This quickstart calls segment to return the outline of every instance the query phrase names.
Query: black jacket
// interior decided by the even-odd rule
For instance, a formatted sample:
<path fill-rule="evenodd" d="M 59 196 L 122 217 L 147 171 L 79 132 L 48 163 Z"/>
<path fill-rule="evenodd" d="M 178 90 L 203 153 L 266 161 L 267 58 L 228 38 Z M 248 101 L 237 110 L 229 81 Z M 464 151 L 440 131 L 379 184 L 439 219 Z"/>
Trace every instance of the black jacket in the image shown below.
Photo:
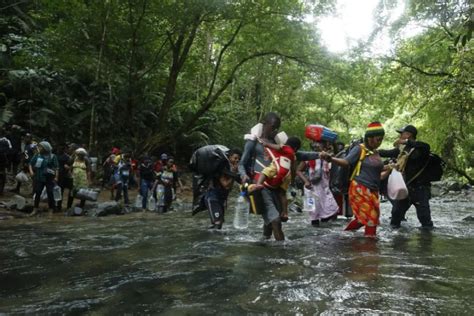
<path fill-rule="evenodd" d="M 429 144 L 422 142 L 418 141 L 408 140 L 408 141 L 404 149 L 404 151 L 408 153 L 413 149 L 413 152 L 409 155 L 407 163 L 405 168 L 404 175 L 405 181 L 410 182 L 411 186 L 415 185 L 426 184 L 430 183 L 427 178 L 427 175 L 429 172 L 426 167 L 421 173 L 421 174 L 411 181 L 411 179 L 422 169 L 426 166 L 430 158 L 430 148 Z M 399 156 L 400 152 L 399 148 L 395 148 L 390 150 L 379 150 L 380 156 L 386 158 L 396 158 Z"/>

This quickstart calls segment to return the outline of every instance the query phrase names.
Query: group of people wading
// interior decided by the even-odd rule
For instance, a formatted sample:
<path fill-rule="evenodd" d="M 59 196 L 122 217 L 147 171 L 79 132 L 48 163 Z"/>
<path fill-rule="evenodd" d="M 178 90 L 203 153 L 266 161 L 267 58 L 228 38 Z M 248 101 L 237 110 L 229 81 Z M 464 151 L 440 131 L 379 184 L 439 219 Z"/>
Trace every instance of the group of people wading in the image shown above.
<path fill-rule="evenodd" d="M 263 237 L 270 240 L 272 234 L 276 240 L 285 240 L 282 223 L 288 220 L 286 194 L 289 184 L 297 176 L 304 182 L 305 192 L 310 192 L 317 197 L 316 206 L 310 214 L 311 223 L 316 226 L 320 219 L 336 218 L 340 207 L 336 201 L 329 187 L 330 170 L 337 166 L 352 170 L 349 180 L 348 201 L 355 217 L 344 230 L 355 230 L 364 227 L 366 236 L 375 238 L 377 227 L 380 223 L 380 194 L 383 181 L 395 169 L 401 171 L 406 181 L 407 196 L 398 200 L 391 200 L 392 206 L 391 227 L 398 228 L 411 204 L 415 206 L 418 218 L 423 228 L 433 228 L 429 204 L 430 194 L 430 182 L 433 178 L 429 176 L 430 171 L 427 167 L 430 156 L 430 148 L 428 144 L 416 140 L 417 130 L 414 126 L 408 125 L 396 131 L 400 134 L 392 150 L 378 150 L 384 138 L 385 132 L 381 123 L 375 121 L 367 125 L 363 141 L 349 149 L 346 154 L 336 156 L 328 142 L 312 142 L 312 151 L 300 151 L 301 141 L 295 137 L 288 137 L 284 143 L 278 143 L 278 132 L 282 121 L 276 113 L 270 112 L 263 118 L 260 131 L 245 135 L 245 143 L 241 158 L 238 151 L 232 149 L 233 163 L 215 173 L 205 190 L 209 197 L 209 190 L 215 192 L 218 187 L 219 195 L 218 220 L 214 217 L 216 207 L 206 202 L 205 193 L 200 196 L 195 195 L 193 215 L 207 207 L 211 216 L 212 227 L 222 228 L 225 203 L 234 179 L 242 184 L 251 184 L 247 188 L 249 194 L 259 192 L 261 202 L 257 207 L 263 219 Z M 384 162 L 381 158 L 391 158 L 390 163 Z"/>

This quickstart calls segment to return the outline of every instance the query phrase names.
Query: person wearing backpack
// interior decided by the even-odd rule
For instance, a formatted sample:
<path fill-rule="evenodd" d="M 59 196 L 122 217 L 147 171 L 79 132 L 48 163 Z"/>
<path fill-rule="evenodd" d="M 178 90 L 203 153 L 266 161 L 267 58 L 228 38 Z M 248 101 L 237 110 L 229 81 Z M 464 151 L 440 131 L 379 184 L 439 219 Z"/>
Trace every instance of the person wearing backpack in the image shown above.
<path fill-rule="evenodd" d="M 356 230 L 365 225 L 365 237 L 376 237 L 376 229 L 379 224 L 380 211 L 379 192 L 380 182 L 382 178 L 388 176 L 388 172 L 383 172 L 384 166 L 377 149 L 381 145 L 385 133 L 381 122 L 371 122 L 367 128 L 364 137 L 364 143 L 353 147 L 345 158 L 336 158 L 324 152 L 319 155 L 329 162 L 345 167 L 351 167 L 353 170 L 350 180 L 349 195 L 349 203 L 356 218 L 349 223 L 345 230 Z"/>
<path fill-rule="evenodd" d="M 399 171 L 403 174 L 408 190 L 409 194 L 407 198 L 402 200 L 391 200 L 392 206 L 392 216 L 390 224 L 394 228 L 399 228 L 403 219 L 407 211 L 411 205 L 415 206 L 418 219 L 424 229 L 433 227 L 429 202 L 431 195 L 430 191 L 431 187 L 430 183 L 431 179 L 429 161 L 430 163 L 430 148 L 429 144 L 416 140 L 418 132 L 415 126 L 411 125 L 407 125 L 396 131 L 401 135 L 394 143 L 395 148 L 388 150 L 379 150 L 381 157 L 396 158 Z"/>
<path fill-rule="evenodd" d="M 52 214 L 55 208 L 55 203 L 53 195 L 53 189 L 57 180 L 59 165 L 57 157 L 52 152 L 52 147 L 48 141 L 42 141 L 37 145 L 39 153 L 33 156 L 30 162 L 29 169 L 31 175 L 33 179 L 35 196 L 34 203 L 34 208 L 30 216 L 35 216 L 38 212 L 39 204 L 42 191 L 46 186 L 47 198 L 48 196 L 49 213 Z"/>

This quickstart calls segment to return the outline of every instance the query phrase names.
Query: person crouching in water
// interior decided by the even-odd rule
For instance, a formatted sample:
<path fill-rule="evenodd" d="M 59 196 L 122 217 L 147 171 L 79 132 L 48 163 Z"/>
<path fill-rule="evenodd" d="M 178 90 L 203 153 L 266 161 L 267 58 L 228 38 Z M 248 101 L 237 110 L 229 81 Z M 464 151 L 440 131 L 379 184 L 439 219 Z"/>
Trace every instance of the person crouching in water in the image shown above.
<path fill-rule="evenodd" d="M 73 157 L 73 161 L 71 167 L 71 173 L 73 181 L 73 188 L 70 192 L 68 198 L 67 207 L 68 209 L 72 207 L 73 200 L 77 195 L 80 189 L 84 189 L 88 188 L 91 181 L 91 170 L 89 161 L 87 158 L 87 151 L 83 148 L 79 148 L 75 150 Z M 79 207 L 82 209 L 84 208 L 86 200 L 81 198 Z"/>
<path fill-rule="evenodd" d="M 329 162 L 345 167 L 351 166 L 354 170 L 350 180 L 349 195 L 349 203 L 356 218 L 349 223 L 345 230 L 356 230 L 365 225 L 365 236 L 370 237 L 375 237 L 377 225 L 379 225 L 380 209 L 379 194 L 380 180 L 389 175 L 389 170 L 383 173 L 384 166 L 383 162 L 377 150 L 383 140 L 385 132 L 380 122 L 373 122 L 368 125 L 364 138 L 364 143 L 354 147 L 345 158 L 336 158 L 324 152 L 320 153 L 321 158 L 325 159 Z"/>
<path fill-rule="evenodd" d="M 31 160 L 29 166 L 29 171 L 33 179 L 35 196 L 34 201 L 34 208 L 30 216 L 37 215 L 42 191 L 46 187 L 47 196 L 48 198 L 49 214 L 52 214 L 55 209 L 55 203 L 53 195 L 53 189 L 57 180 L 59 164 L 56 156 L 52 152 L 52 147 L 49 142 L 43 141 L 38 144 L 38 152 Z"/>
<path fill-rule="evenodd" d="M 224 222 L 225 208 L 226 210 L 228 196 L 234 184 L 234 180 L 240 181 L 240 178 L 238 174 L 238 164 L 241 157 L 241 153 L 238 149 L 233 149 L 228 152 L 229 165 L 222 168 L 210 182 L 207 190 L 204 196 L 204 203 L 209 213 L 211 224 L 210 229 L 216 228 L 217 229 L 221 229 Z"/>
<path fill-rule="evenodd" d="M 285 223 L 288 219 L 288 202 L 286 193 L 293 177 L 292 172 L 295 168 L 296 157 L 295 154 L 301 147 L 301 140 L 296 137 L 289 137 L 284 145 L 273 144 L 259 138 L 258 140 L 265 148 L 273 161 L 268 167 L 264 168 L 257 181 L 256 185 L 251 190 L 263 189 L 265 187 L 279 190 L 278 194 L 282 208 L 281 221 Z"/>

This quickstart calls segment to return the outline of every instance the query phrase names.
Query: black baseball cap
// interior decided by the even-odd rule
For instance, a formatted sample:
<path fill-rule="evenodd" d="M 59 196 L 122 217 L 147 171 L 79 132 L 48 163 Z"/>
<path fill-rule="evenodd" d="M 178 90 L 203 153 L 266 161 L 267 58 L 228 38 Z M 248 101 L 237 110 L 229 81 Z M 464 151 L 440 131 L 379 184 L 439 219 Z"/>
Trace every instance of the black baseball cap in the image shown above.
<path fill-rule="evenodd" d="M 397 132 L 400 133 L 407 132 L 411 133 L 415 138 L 417 134 L 417 129 L 412 125 L 407 125 L 400 129 L 397 129 Z"/>

